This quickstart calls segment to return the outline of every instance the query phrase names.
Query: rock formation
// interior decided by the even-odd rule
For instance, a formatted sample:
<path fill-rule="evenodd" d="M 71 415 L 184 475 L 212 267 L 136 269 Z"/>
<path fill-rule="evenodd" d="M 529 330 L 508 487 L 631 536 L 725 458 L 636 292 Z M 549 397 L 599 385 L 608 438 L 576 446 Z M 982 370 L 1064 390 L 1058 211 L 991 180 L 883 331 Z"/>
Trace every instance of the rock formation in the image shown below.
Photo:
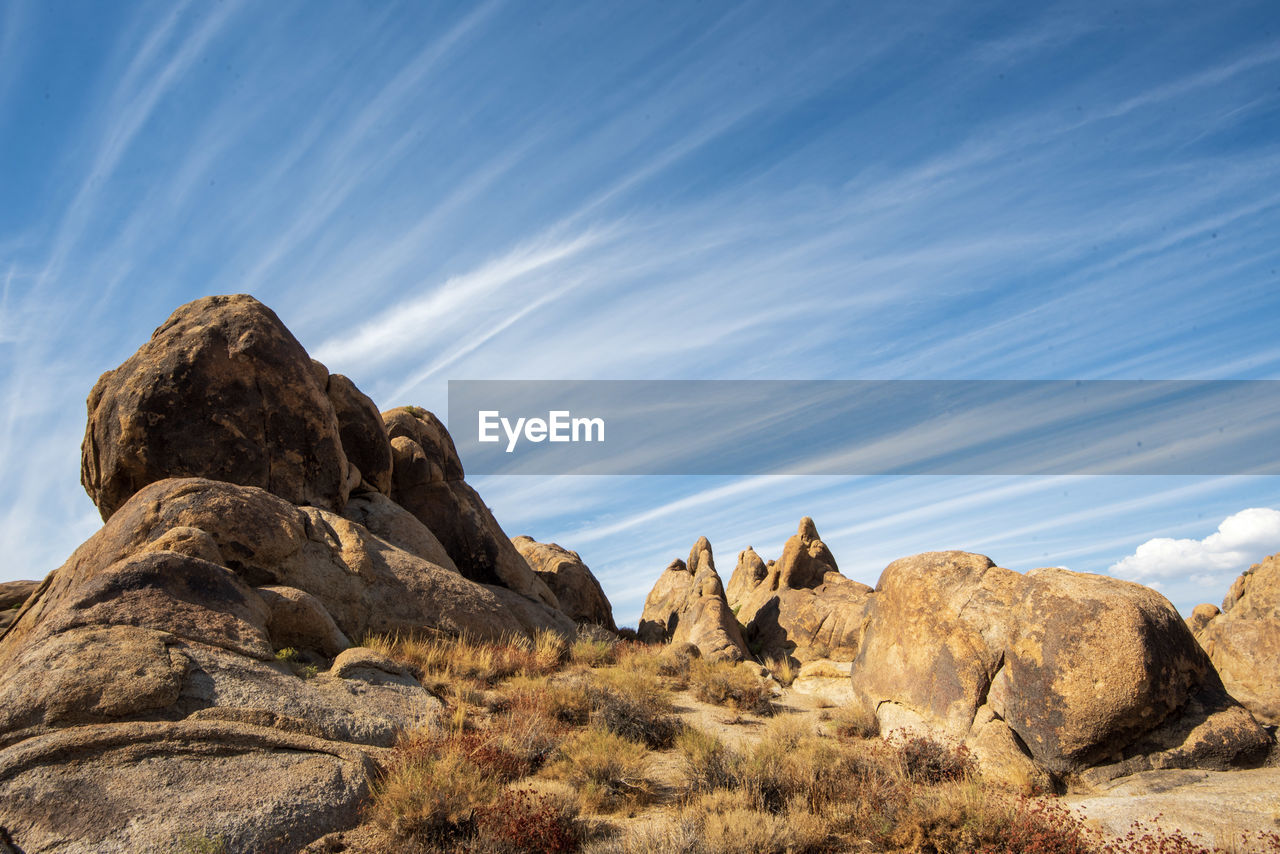
<path fill-rule="evenodd" d="M 100 378 L 88 398 L 88 422 L 82 449 L 82 483 L 106 520 L 144 485 L 169 477 L 195 476 L 262 488 L 296 504 L 309 504 L 340 513 L 359 475 L 344 453 L 337 416 L 326 392 L 328 372 L 311 358 L 271 310 L 248 295 L 207 297 L 179 308 L 132 357 Z"/>
<path fill-rule="evenodd" d="M 813 520 L 805 516 L 794 535 L 786 542 L 781 558 L 766 565 L 749 546 L 741 555 L 728 587 L 728 600 L 745 629 L 744 635 L 750 649 L 764 659 L 790 657 L 804 663 L 825 659 L 850 662 L 857 655 L 865 608 L 872 588 L 842 576 L 827 546 L 820 539 Z"/>
<path fill-rule="evenodd" d="M 646 600 L 638 631 L 639 640 L 647 642 L 693 643 L 704 657 L 711 660 L 743 661 L 750 657 L 738 624 L 726 599 L 723 586 L 715 568 L 710 544 L 704 536 L 693 546 L 687 563 L 678 559 L 672 562 L 660 577 Z"/>
<path fill-rule="evenodd" d="M 463 469 L 452 440 L 444 427 L 434 415 L 417 407 L 400 407 L 383 414 L 393 454 L 393 481 L 391 498 L 415 516 L 436 535 L 464 577 L 483 583 L 499 584 L 555 608 L 558 600 L 543 580 L 536 575 L 505 534 L 479 495 L 463 480 Z"/>
<path fill-rule="evenodd" d="M 512 540 L 519 553 L 555 596 L 559 604 L 559 609 L 577 623 L 601 626 L 612 631 L 617 631 L 611 606 L 598 581 L 582 561 L 577 552 L 567 550 L 556 544 L 539 543 L 527 536 L 521 536 Z"/>
<path fill-rule="evenodd" d="M 393 410 L 385 420 L 355 386 L 312 360 L 272 312 L 249 296 L 204 298 L 179 309 L 133 357 L 101 378 L 90 394 L 81 479 L 106 523 L 35 590 L 4 587 L 24 602 L 0 637 L 0 823 L 24 851 L 174 850 L 190 835 L 218 838 L 232 851 L 291 851 L 357 821 L 382 752 L 406 729 L 429 725 L 440 716 L 441 703 L 401 667 L 357 643 L 371 633 L 440 631 L 494 639 L 548 629 L 570 637 L 576 629 L 467 484 L 447 432 L 430 413 Z"/>
<path fill-rule="evenodd" d="M 1158 767 L 1228 768 L 1257 760 L 1269 748 L 1269 736 L 1225 691 L 1212 666 L 1171 604 L 1152 589 L 1113 578 L 1054 569 L 1036 569 L 1024 575 L 995 566 L 987 557 L 960 552 L 938 552 L 897 560 L 885 569 L 867 607 L 866 626 L 851 677 L 855 700 L 878 716 L 883 732 L 896 728 L 923 729 L 969 744 L 985 766 L 1045 770 L 1061 779 L 1080 775 L 1093 780 Z"/>
<path fill-rule="evenodd" d="M 1273 726 L 1280 725 L 1280 555 L 1274 555 L 1255 565 L 1235 580 L 1220 610 L 1211 605 L 1198 606 L 1193 614 L 1192 625 L 1197 639 L 1208 654 L 1229 693 L 1243 704 L 1260 721 Z"/>

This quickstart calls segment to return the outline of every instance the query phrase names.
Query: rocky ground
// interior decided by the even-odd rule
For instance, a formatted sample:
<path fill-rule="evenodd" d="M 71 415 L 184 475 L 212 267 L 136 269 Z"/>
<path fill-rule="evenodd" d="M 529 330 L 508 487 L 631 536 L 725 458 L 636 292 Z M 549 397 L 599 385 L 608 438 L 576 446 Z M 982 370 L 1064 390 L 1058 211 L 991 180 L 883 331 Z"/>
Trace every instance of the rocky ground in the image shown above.
<path fill-rule="evenodd" d="M 103 375 L 90 393 L 80 475 L 105 524 L 46 579 L 0 586 L 0 852 L 551 850 L 818 851 L 1115 851 L 1276 850 L 1272 768 L 1280 702 L 1280 559 L 1269 558 L 1240 577 L 1220 607 L 1201 606 L 1188 624 L 1158 592 L 1113 578 L 1045 568 L 1019 574 L 969 552 L 924 553 L 890 563 L 873 589 L 844 577 L 813 520 L 804 518 L 776 561 L 743 550 L 726 585 L 705 537 L 658 575 L 636 632 L 618 632 L 606 594 L 575 551 L 507 534 L 469 483 L 448 432 L 434 414 L 410 405 L 382 412 L 346 378 L 313 360 L 268 307 L 244 295 L 201 299 L 178 309 L 129 360 Z M 1156 823 L 1149 837 L 1109 843 L 1096 833 L 1128 834 L 1141 819 Z M 1062 810 L 1079 809 L 1094 829 Z"/>

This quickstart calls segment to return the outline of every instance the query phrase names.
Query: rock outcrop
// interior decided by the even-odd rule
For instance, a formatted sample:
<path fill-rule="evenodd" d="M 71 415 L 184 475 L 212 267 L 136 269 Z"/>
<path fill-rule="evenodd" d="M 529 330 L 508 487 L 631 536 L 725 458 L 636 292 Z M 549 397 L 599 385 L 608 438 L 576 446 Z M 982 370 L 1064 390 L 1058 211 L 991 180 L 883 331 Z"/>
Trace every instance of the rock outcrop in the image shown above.
<path fill-rule="evenodd" d="M 383 413 L 393 455 L 392 499 L 411 513 L 435 534 L 457 567 L 465 577 L 477 582 L 503 585 L 522 595 L 553 607 L 560 605 L 555 595 L 522 557 L 479 496 L 465 481 L 463 469 L 452 440 L 445 428 L 433 414 L 417 407 L 402 407 Z"/>
<path fill-rule="evenodd" d="M 1259 720 L 1271 726 L 1280 725 L 1280 555 L 1274 555 L 1255 565 L 1236 579 L 1224 601 L 1220 612 L 1211 605 L 1199 605 L 1193 614 L 1192 626 L 1197 638 L 1220 675 L 1228 692 L 1245 706 Z"/>
<path fill-rule="evenodd" d="M 176 850 L 192 836 L 220 839 L 228 851 L 292 851 L 357 821 L 383 753 L 403 731 L 435 724 L 443 705 L 404 668 L 357 643 L 370 634 L 435 631 L 492 640 L 546 629 L 571 637 L 577 630 L 465 482 L 446 430 L 429 413 L 413 414 L 413 451 L 449 499 L 433 501 L 405 486 L 416 468 L 400 465 L 381 414 L 350 381 L 312 361 L 270 310 L 248 296 L 205 298 L 178 309 L 139 352 L 98 382 L 90 397 L 81 479 L 106 523 L 42 584 L 3 588 L 20 605 L 0 639 L 0 823 L 22 850 L 47 852 Z M 414 513 L 392 500 L 396 494 L 419 500 Z"/>
<path fill-rule="evenodd" d="M 812 518 L 803 518 L 796 533 L 786 542 L 781 558 L 766 565 L 750 547 L 742 552 L 729 584 L 728 601 L 745 629 L 744 636 L 752 652 L 765 659 L 789 657 L 803 663 L 821 660 L 852 661 L 857 653 L 870 587 L 842 576 L 827 546 L 821 541 Z"/>
<path fill-rule="evenodd" d="M 554 543 L 548 544 L 539 543 L 526 535 L 511 540 L 518 552 L 556 597 L 561 611 L 579 624 L 597 625 L 613 631 L 617 630 L 611 606 L 598 581 L 576 552 L 568 550 Z"/>
<path fill-rule="evenodd" d="M 272 311 L 249 295 L 203 297 L 176 310 L 143 347 L 116 369 L 101 376 L 88 398 L 88 423 L 82 448 L 82 483 L 106 520 L 142 487 L 167 477 L 193 476 L 259 487 L 292 502 L 341 512 L 359 475 L 343 451 L 340 423 L 327 394 L 328 372 L 312 359 Z"/>
<path fill-rule="evenodd" d="M 1036 569 L 1024 575 L 995 566 L 987 557 L 959 552 L 938 552 L 897 560 L 885 569 L 867 608 L 866 625 L 851 677 L 855 700 L 879 718 L 883 732 L 896 728 L 922 729 L 968 744 L 984 764 L 1027 775 L 1040 768 L 1059 778 L 1103 779 L 1150 768 L 1173 767 L 1228 768 L 1259 760 L 1270 745 L 1268 734 L 1225 691 L 1213 667 L 1171 604 L 1153 590 L 1109 577 L 1052 569 Z"/>
<path fill-rule="evenodd" d="M 647 643 L 670 642 L 674 644 L 690 643 L 696 646 L 703 657 L 712 660 L 744 661 L 750 657 L 738 624 L 726 599 L 723 586 L 715 568 L 710 544 L 704 536 L 693 546 L 687 563 L 678 559 L 672 562 L 660 577 L 646 600 L 638 631 L 639 639 Z"/>

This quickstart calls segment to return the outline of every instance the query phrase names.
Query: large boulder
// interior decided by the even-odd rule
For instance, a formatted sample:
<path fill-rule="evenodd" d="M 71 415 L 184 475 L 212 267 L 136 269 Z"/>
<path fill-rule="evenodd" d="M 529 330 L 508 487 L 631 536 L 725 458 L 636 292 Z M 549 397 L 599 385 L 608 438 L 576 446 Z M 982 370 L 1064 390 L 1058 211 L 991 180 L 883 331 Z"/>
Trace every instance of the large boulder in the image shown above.
<path fill-rule="evenodd" d="M 1236 579 L 1224 601 L 1220 613 L 1211 605 L 1197 606 L 1194 615 L 1196 637 L 1216 668 L 1228 692 L 1245 706 L 1259 720 L 1272 726 L 1280 725 L 1280 555 L 1274 555 L 1255 565 Z"/>
<path fill-rule="evenodd" d="M 613 631 L 617 629 L 610 604 L 601 586 L 577 552 L 568 550 L 554 543 L 548 544 L 540 543 L 527 536 L 521 536 L 511 540 L 517 550 L 542 581 L 547 584 L 558 600 L 560 610 L 579 624 L 598 625 Z"/>
<path fill-rule="evenodd" d="M 727 589 L 729 603 L 735 610 L 750 649 L 763 658 L 792 658 L 803 663 L 825 660 L 851 662 L 857 654 L 865 613 L 872 588 L 843 576 L 810 517 L 805 517 L 784 547 L 782 557 L 766 565 L 750 547 L 742 552 Z"/>
<path fill-rule="evenodd" d="M 81 480 L 105 520 L 145 485 L 169 477 L 202 477 L 262 488 L 289 501 L 340 512 L 360 475 L 344 454 L 339 421 L 327 393 L 328 375 L 308 354 L 269 308 L 247 295 L 205 297 L 178 308 L 134 355 L 99 379 L 88 398 L 88 422 L 83 443 Z"/>
<path fill-rule="evenodd" d="M 921 729 L 971 746 L 985 765 L 1011 767 L 1030 764 L 1062 780 L 1099 779 L 1154 767 L 1228 768 L 1259 761 L 1270 745 L 1268 734 L 1224 691 L 1215 671 L 1170 602 L 1151 589 L 1113 578 L 1054 569 L 1036 569 L 1024 575 L 995 566 L 987 557 L 960 552 L 936 552 L 898 560 L 885 569 L 867 607 L 866 624 L 851 676 L 855 701 L 879 718 L 882 729 Z"/>
<path fill-rule="evenodd" d="M 528 598 L 558 608 L 558 598 L 522 557 L 478 494 L 465 482 L 462 466 L 451 438 L 441 422 L 432 413 L 417 407 L 402 407 L 383 413 L 393 455 L 392 499 L 411 513 L 432 531 L 462 574 L 473 581 L 504 586 Z"/>
<path fill-rule="evenodd" d="M 704 536 L 693 546 L 687 563 L 678 559 L 672 562 L 659 578 L 646 600 L 638 631 L 639 640 L 649 643 L 669 642 L 675 644 L 690 643 L 697 647 L 703 657 L 712 660 L 744 661 L 750 657 L 738 623 L 726 599 L 723 586 L 715 568 L 710 544 Z"/>

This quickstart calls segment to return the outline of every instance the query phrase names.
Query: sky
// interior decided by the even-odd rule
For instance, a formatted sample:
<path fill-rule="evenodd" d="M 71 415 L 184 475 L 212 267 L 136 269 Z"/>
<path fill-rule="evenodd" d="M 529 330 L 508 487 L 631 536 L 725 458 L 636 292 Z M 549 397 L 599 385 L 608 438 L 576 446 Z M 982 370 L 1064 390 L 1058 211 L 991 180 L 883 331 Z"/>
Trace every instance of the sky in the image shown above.
<path fill-rule="evenodd" d="M 449 379 L 1024 379 L 1280 379 L 1280 6 L 1274 3 L 753 3 L 35 2 L 7 0 L 0 16 L 0 580 L 43 577 L 101 524 L 77 477 L 87 395 L 98 375 L 125 360 L 178 305 L 207 294 L 249 292 L 273 308 L 315 358 L 351 378 L 382 408 L 415 403 L 445 416 Z M 871 584 L 891 559 L 936 548 L 975 550 L 1014 570 L 1056 565 L 1151 583 L 1182 610 L 1220 600 L 1240 570 L 1280 547 L 1280 484 L 1275 476 L 798 476 L 484 476 L 471 479 L 510 535 L 526 534 L 577 550 L 608 592 L 620 623 L 636 625 L 645 594 L 666 564 L 707 535 L 726 578 L 744 546 L 775 558 L 803 515 L 812 516 L 846 575 Z"/>

